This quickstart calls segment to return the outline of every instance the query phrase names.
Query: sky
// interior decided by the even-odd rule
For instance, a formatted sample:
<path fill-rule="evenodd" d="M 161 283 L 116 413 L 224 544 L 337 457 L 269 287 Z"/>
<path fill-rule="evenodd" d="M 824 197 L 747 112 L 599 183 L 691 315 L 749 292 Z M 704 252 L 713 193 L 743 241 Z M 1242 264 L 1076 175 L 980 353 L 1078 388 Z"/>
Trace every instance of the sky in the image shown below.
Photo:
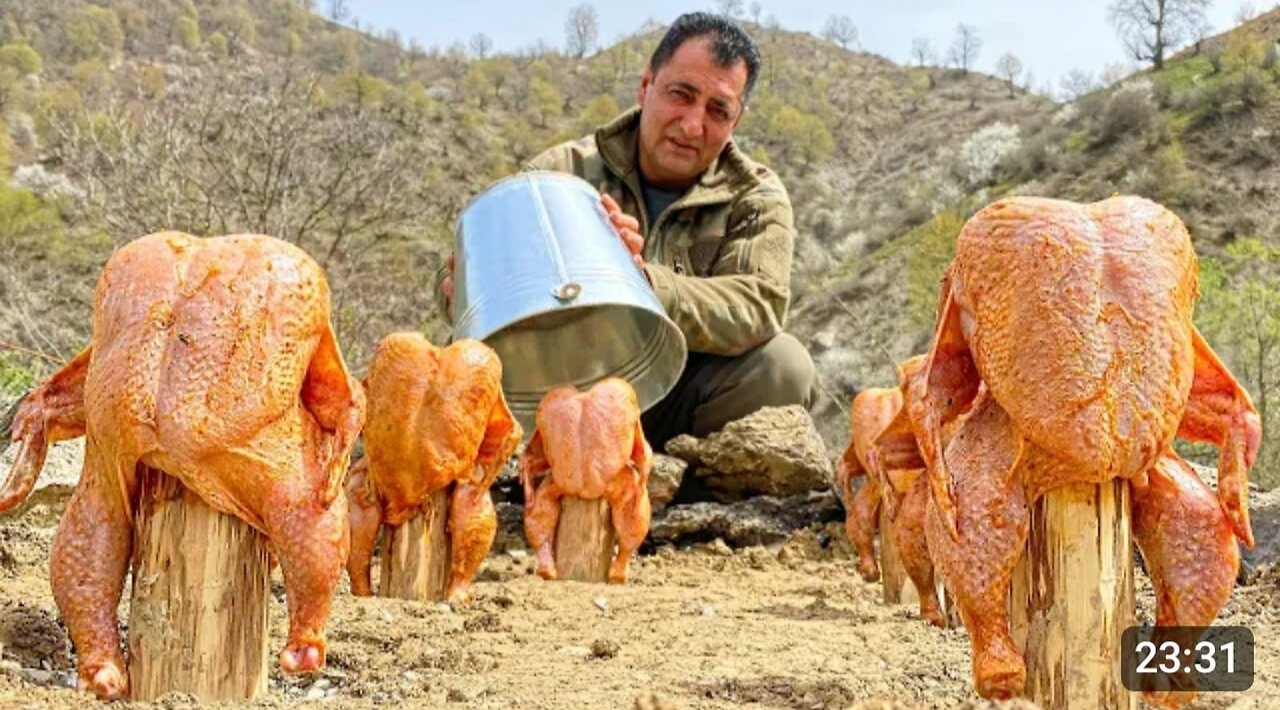
<path fill-rule="evenodd" d="M 983 43 L 976 68 L 993 74 L 997 58 L 1011 52 L 1033 76 L 1032 88 L 1057 90 L 1061 78 L 1074 68 L 1099 76 L 1108 64 L 1134 65 L 1107 19 L 1109 0 L 865 0 L 861 2 L 826 0 L 760 0 L 762 20 L 773 14 L 784 29 L 820 33 L 827 19 L 835 14 L 849 16 L 857 27 L 860 48 L 906 64 L 914 37 L 925 37 L 941 57 L 952 41 L 959 22 L 975 26 Z M 414 38 L 424 47 L 445 47 L 481 32 L 492 38 L 495 51 L 515 51 L 541 41 L 558 48 L 564 48 L 564 23 L 572 6 L 593 4 L 600 20 L 599 42 L 607 45 L 634 31 L 650 19 L 666 24 L 683 12 L 715 9 L 712 1 L 642 0 L 615 1 L 591 0 L 347 0 L 348 8 L 363 30 L 396 29 L 406 41 Z M 1215 33 L 1230 28 L 1243 5 L 1260 11 L 1270 8 L 1274 0 L 1211 0 L 1207 18 Z M 323 13 L 329 6 L 329 0 L 320 0 L 316 8 Z M 753 0 L 742 0 L 743 8 L 750 8 Z"/>

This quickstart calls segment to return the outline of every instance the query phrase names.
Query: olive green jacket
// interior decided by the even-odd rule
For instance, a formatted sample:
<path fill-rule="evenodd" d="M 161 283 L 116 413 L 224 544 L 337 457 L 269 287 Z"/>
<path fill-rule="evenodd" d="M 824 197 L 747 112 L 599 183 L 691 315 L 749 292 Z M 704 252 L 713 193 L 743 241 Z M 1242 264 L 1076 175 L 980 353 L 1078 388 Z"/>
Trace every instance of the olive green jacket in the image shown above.
<path fill-rule="evenodd" d="M 722 355 L 738 355 L 769 340 L 782 329 L 790 299 L 790 273 L 794 241 L 793 212 L 785 189 L 773 171 L 750 160 L 731 142 L 692 187 L 660 215 L 647 215 L 642 197 L 637 155 L 639 107 L 627 111 L 589 136 L 553 147 L 531 160 L 526 169 L 565 172 L 579 176 L 616 200 L 624 212 L 638 218 L 645 241 L 645 268 L 657 298 L 684 335 L 690 351 Z M 443 305 L 438 286 L 446 273 L 442 270 L 437 277 L 437 299 Z"/>

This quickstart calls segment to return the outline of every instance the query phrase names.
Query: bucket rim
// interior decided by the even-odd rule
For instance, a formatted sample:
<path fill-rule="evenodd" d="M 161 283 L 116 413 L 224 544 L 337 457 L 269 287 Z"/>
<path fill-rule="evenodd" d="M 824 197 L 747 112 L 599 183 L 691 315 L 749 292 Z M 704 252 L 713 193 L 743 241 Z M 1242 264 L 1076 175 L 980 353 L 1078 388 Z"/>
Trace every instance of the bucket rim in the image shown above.
<path fill-rule="evenodd" d="M 687 356 L 688 350 L 687 341 L 683 333 L 668 314 L 662 313 L 645 308 L 635 303 L 612 300 L 572 305 L 568 305 L 553 309 L 538 311 L 521 317 L 517 320 L 482 336 L 471 333 L 467 333 L 463 338 L 470 338 L 484 341 L 496 334 L 530 319 L 545 315 L 549 313 L 572 311 L 604 307 L 621 307 L 640 311 L 651 314 L 659 321 L 670 326 L 670 330 L 676 334 L 681 345 L 681 349 Z"/>
<path fill-rule="evenodd" d="M 584 179 L 570 173 L 548 170 L 524 170 L 502 178 L 488 185 L 480 192 L 472 196 L 464 205 L 454 220 L 453 229 L 455 236 L 459 229 L 463 216 L 471 209 L 474 204 L 511 183 L 525 181 L 532 182 L 532 178 L 556 180 L 583 188 L 598 198 L 600 194 L 596 188 Z"/>

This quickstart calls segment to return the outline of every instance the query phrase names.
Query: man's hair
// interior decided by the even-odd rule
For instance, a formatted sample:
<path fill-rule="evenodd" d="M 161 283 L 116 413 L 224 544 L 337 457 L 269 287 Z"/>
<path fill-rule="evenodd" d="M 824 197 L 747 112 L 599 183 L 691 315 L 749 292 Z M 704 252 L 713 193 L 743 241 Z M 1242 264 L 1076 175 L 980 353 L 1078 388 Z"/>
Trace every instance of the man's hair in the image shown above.
<path fill-rule="evenodd" d="M 659 70 L 687 40 L 707 37 L 711 38 L 711 50 L 716 64 L 723 68 L 731 68 L 740 60 L 746 63 L 747 75 L 743 98 L 744 106 L 752 91 L 761 65 L 761 56 L 757 43 L 742 27 L 728 17 L 704 12 L 694 12 L 681 15 L 674 21 L 658 44 L 648 64 L 655 75 Z"/>

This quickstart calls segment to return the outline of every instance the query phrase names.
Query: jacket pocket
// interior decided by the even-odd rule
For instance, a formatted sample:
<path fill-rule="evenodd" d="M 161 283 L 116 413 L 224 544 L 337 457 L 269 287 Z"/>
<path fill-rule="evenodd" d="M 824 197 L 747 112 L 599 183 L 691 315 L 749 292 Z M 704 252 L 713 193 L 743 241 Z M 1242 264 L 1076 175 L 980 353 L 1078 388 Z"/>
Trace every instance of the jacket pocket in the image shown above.
<path fill-rule="evenodd" d="M 727 232 L 729 210 L 727 206 L 703 213 L 690 229 L 686 236 L 690 264 L 694 273 L 700 276 L 710 276 L 714 272 Z"/>

